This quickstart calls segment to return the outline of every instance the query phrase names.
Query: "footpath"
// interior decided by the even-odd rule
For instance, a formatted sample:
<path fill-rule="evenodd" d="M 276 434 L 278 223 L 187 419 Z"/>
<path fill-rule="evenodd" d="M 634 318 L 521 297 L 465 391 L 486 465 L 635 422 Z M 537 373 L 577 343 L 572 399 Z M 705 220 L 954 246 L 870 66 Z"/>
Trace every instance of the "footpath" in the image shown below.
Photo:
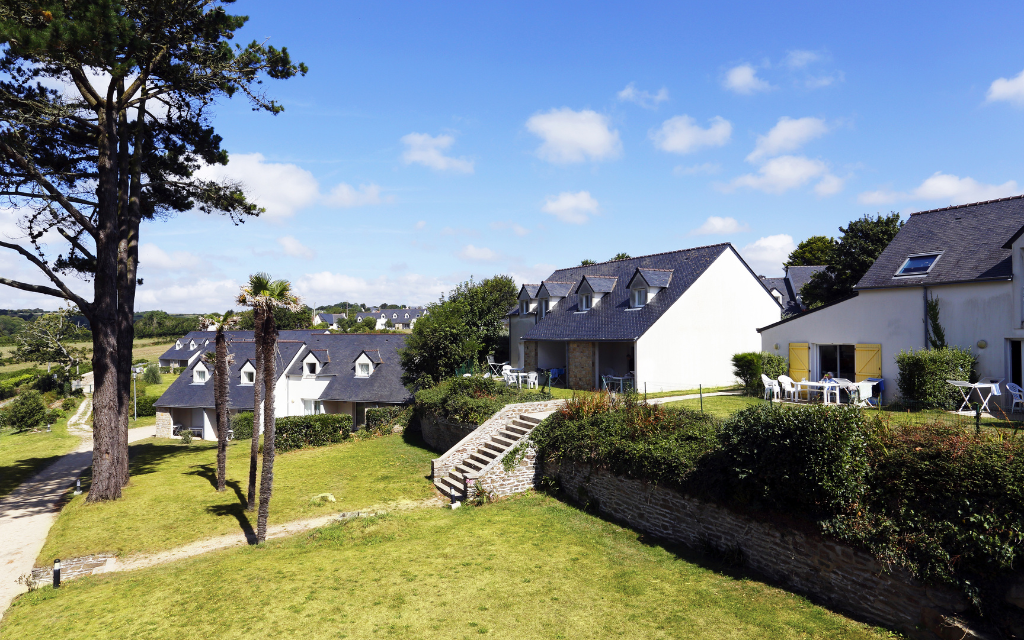
<path fill-rule="evenodd" d="M 91 466 L 93 442 L 91 428 L 86 424 L 92 408 L 92 400 L 88 397 L 68 423 L 68 432 L 82 438 L 79 446 L 19 486 L 15 491 L 0 499 L 0 569 L 0 617 L 5 612 L 15 597 L 27 590 L 26 580 L 31 574 L 34 563 L 44 544 L 49 530 L 59 514 L 62 499 L 84 470 Z M 128 429 L 128 442 L 135 442 L 155 435 L 155 426 Z"/>

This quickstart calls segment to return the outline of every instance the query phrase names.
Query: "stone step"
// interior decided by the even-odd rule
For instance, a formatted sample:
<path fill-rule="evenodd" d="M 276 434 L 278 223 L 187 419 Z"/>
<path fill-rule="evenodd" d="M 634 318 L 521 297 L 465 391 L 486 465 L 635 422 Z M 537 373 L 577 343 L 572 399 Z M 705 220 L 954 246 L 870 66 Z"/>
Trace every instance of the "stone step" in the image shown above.
<path fill-rule="evenodd" d="M 518 438 L 513 438 L 511 439 L 504 437 L 500 433 L 492 436 L 491 442 L 497 444 L 504 449 L 507 449 L 514 445 Z"/>
<path fill-rule="evenodd" d="M 477 450 L 474 455 L 478 455 L 484 457 L 488 463 L 496 457 L 497 453 L 496 451 L 492 450 L 485 445 Z"/>
<path fill-rule="evenodd" d="M 553 411 L 547 412 L 529 413 L 520 414 L 519 419 L 520 421 L 532 423 L 536 425 L 543 421 L 543 419 L 550 415 Z"/>
<path fill-rule="evenodd" d="M 480 464 L 480 469 L 482 469 L 490 463 L 493 457 L 488 459 L 487 457 L 475 453 L 470 455 L 467 461 L 471 461 L 476 464 Z"/>
<path fill-rule="evenodd" d="M 466 475 L 474 475 L 474 472 L 479 470 L 470 467 L 464 463 L 460 464 L 453 469 L 459 474 L 459 478 L 464 480 Z"/>
<path fill-rule="evenodd" d="M 484 447 L 479 450 L 483 453 L 487 454 L 489 450 L 495 452 L 495 455 L 501 454 L 506 451 L 507 447 L 501 445 L 491 440 L 484 444 Z"/>
<path fill-rule="evenodd" d="M 523 434 L 512 433 L 511 431 L 498 431 L 497 435 L 502 438 L 510 441 L 515 443 L 523 438 Z"/>
<path fill-rule="evenodd" d="M 466 467 L 473 471 L 478 471 L 482 469 L 486 465 L 478 461 L 471 458 L 468 458 L 462 461 L 461 465 Z"/>
<path fill-rule="evenodd" d="M 503 428 L 509 432 L 517 434 L 521 437 L 529 434 L 531 430 L 529 427 L 519 426 L 513 423 Z"/>
<path fill-rule="evenodd" d="M 510 426 L 522 429 L 528 432 L 532 430 L 538 424 L 530 422 L 526 422 L 518 419 L 513 419 Z"/>
<path fill-rule="evenodd" d="M 448 494 L 453 492 L 453 491 L 459 494 L 465 494 L 465 485 L 461 482 L 454 479 L 449 476 L 443 479 L 443 483 L 449 486 Z"/>

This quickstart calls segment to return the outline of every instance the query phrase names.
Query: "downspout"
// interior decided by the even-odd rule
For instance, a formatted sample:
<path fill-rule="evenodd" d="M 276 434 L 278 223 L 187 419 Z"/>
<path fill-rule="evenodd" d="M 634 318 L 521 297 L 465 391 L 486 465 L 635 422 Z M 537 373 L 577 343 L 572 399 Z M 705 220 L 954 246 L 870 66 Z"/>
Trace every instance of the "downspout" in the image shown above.
<path fill-rule="evenodd" d="M 922 285 L 923 297 L 923 309 L 924 313 L 923 315 L 924 337 L 924 347 L 926 350 L 929 346 L 929 337 L 928 314 L 928 290 L 926 285 Z"/>

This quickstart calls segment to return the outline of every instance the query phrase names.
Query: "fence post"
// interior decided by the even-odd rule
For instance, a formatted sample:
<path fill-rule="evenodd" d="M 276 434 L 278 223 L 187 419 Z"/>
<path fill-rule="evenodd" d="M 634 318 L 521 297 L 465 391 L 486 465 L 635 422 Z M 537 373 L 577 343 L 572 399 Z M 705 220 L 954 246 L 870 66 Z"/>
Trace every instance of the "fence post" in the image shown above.
<path fill-rule="evenodd" d="M 980 436 L 981 432 L 980 426 L 981 412 L 981 405 L 978 403 L 972 403 L 973 407 L 975 411 L 975 419 L 976 435 Z"/>
<path fill-rule="evenodd" d="M 700 410 L 703 415 L 703 403 L 702 386 L 703 385 L 699 384 L 700 405 Z"/>

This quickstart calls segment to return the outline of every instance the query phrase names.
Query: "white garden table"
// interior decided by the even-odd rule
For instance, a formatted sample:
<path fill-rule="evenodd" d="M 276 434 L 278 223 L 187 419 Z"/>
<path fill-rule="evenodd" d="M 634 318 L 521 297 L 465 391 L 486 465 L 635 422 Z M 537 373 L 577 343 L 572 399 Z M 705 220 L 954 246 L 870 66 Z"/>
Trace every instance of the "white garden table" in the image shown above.
<path fill-rule="evenodd" d="M 965 412 L 965 407 L 969 407 L 971 393 L 976 390 L 982 402 L 980 408 L 983 413 L 989 411 L 987 405 L 992 395 L 1001 395 L 1000 385 L 1004 379 L 1000 378 L 985 377 L 975 383 L 971 383 L 967 381 L 947 380 L 947 382 L 958 388 L 964 400 L 957 412 Z"/>
<path fill-rule="evenodd" d="M 823 403 L 828 405 L 830 395 L 835 394 L 835 404 L 839 404 L 839 391 L 840 387 L 837 382 L 818 382 L 803 380 L 794 382 L 796 390 L 796 397 L 799 398 L 801 387 L 803 387 L 807 394 L 807 400 L 810 401 L 810 393 L 812 389 L 822 392 L 824 398 Z"/>

